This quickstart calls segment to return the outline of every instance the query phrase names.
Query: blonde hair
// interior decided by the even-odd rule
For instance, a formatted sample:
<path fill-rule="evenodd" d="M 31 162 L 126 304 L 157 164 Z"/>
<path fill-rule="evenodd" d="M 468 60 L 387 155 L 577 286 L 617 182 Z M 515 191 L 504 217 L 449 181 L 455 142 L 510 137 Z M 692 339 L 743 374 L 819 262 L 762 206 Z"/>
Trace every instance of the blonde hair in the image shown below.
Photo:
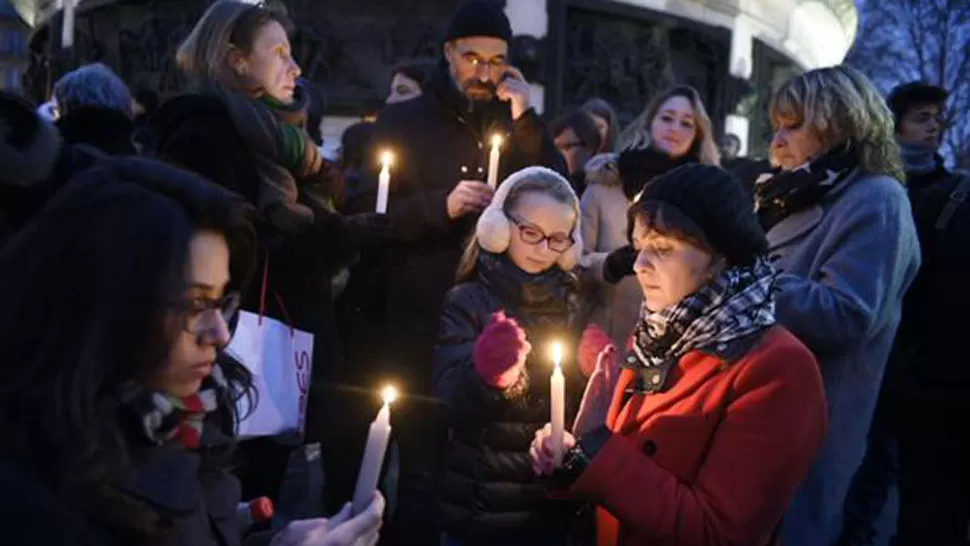
<path fill-rule="evenodd" d="M 654 97 L 646 106 L 643 112 L 623 130 L 619 138 L 618 150 L 641 149 L 649 147 L 652 142 L 650 131 L 651 124 L 665 102 L 674 97 L 682 97 L 688 100 L 693 108 L 696 131 L 695 137 L 688 154 L 694 156 L 701 163 L 713 165 L 720 165 L 720 153 L 718 147 L 713 138 L 711 121 L 697 90 L 690 86 L 684 85 L 678 85 L 669 88 Z"/>
<path fill-rule="evenodd" d="M 561 177 L 556 173 L 539 172 L 519 181 L 509 192 L 501 208 L 507 218 L 515 212 L 522 197 L 529 193 L 542 193 L 552 198 L 556 201 L 570 206 L 574 214 L 573 225 L 571 229 L 571 234 L 575 235 L 576 226 L 581 213 L 579 200 L 574 192 L 562 182 Z M 470 278 L 476 267 L 481 250 L 477 235 L 473 233 L 465 248 L 456 273 L 456 282 L 460 283 Z"/>
<path fill-rule="evenodd" d="M 276 21 L 289 31 L 292 26 L 284 15 L 258 4 L 249 4 L 234 0 L 220 0 L 210 6 L 176 51 L 176 62 L 183 73 L 196 83 L 215 83 L 233 89 L 241 90 L 245 88 L 244 81 L 230 64 L 229 54 L 234 50 L 247 54 L 250 53 L 256 35 L 266 24 Z"/>
<path fill-rule="evenodd" d="M 899 147 L 895 137 L 893 116 L 882 97 L 867 77 L 851 67 L 841 65 L 809 71 L 793 78 L 781 86 L 772 98 L 769 110 L 774 129 L 786 125 L 803 125 L 821 142 L 823 153 L 841 145 L 855 147 L 860 167 L 867 172 L 891 176 L 899 180 L 904 180 L 903 170 Z"/>

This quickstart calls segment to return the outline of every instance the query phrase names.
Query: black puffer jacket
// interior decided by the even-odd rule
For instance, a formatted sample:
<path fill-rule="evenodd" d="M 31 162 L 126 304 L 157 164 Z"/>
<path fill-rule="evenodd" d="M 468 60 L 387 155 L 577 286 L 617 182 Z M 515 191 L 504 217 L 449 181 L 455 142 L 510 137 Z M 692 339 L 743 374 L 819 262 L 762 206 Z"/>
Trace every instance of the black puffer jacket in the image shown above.
<path fill-rule="evenodd" d="M 482 253 L 472 280 L 453 287 L 446 296 L 434 359 L 434 393 L 450 402 L 449 439 L 438 499 L 445 532 L 467 544 L 505 544 L 509 539 L 523 544 L 534 538 L 547 540 L 566 533 L 577 507 L 567 502 L 547 500 L 544 480 L 536 477 L 531 469 L 528 451 L 536 431 L 550 421 L 549 380 L 552 367 L 546 350 L 551 340 L 578 340 L 578 325 L 572 324 L 575 286 L 572 276 L 555 267 L 546 273 L 530 275 L 517 268 L 506 256 Z M 519 382 L 505 391 L 486 385 L 474 370 L 473 353 L 475 342 L 495 312 L 501 309 L 523 327 L 533 348 Z M 585 383 L 577 366 L 567 358 L 563 368 L 566 375 L 567 426 L 571 423 Z M 567 354 L 575 352 L 575 346 L 567 345 Z"/>

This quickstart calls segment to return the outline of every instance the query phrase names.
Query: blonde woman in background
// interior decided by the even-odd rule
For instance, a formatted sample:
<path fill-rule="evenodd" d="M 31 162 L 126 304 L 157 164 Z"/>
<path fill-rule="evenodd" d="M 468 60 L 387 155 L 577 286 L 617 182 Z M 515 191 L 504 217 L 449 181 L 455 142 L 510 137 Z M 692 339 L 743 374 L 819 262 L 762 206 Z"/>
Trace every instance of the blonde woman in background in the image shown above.
<path fill-rule="evenodd" d="M 664 91 L 650 101 L 642 114 L 620 136 L 623 151 L 619 154 L 605 154 L 592 158 L 586 167 L 588 187 L 581 200 L 583 219 L 584 256 L 582 263 L 585 298 L 593 324 L 600 326 L 618 347 L 624 347 L 639 314 L 643 296 L 635 278 L 631 277 L 635 254 L 630 245 L 627 209 L 648 181 L 672 169 L 687 163 L 718 165 L 718 150 L 712 134 L 710 118 L 696 90 L 688 86 L 675 86 Z"/>
<path fill-rule="evenodd" d="M 794 501 L 785 521 L 784 542 L 791 546 L 832 544 L 837 539 L 843 519 L 843 506 L 851 480 L 865 454 L 867 435 L 888 356 L 900 318 L 902 298 L 920 266 L 920 257 L 908 199 L 903 187 L 901 161 L 890 112 L 869 79 L 850 67 L 839 66 L 806 72 L 783 85 L 773 99 L 769 110 L 776 132 L 771 147 L 772 162 L 784 170 L 756 185 L 756 208 L 768 236 L 770 261 L 783 273 L 777 281 L 777 319 L 818 356 L 827 394 L 829 414 L 829 435 L 819 458 Z"/>

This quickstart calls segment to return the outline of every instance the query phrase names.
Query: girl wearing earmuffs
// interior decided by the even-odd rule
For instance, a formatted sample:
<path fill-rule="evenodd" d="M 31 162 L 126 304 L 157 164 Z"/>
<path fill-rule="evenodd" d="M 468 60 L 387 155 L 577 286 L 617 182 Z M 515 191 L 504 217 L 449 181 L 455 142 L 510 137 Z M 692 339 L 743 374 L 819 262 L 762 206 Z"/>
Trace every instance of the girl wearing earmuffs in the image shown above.
<path fill-rule="evenodd" d="M 528 451 L 535 430 L 549 420 L 549 379 L 553 368 L 548 349 L 553 340 L 565 343 L 566 423 L 571 422 L 585 380 L 569 357 L 583 325 L 573 324 L 576 281 L 570 273 L 581 253 L 579 200 L 566 180 L 552 170 L 534 166 L 513 174 L 501 184 L 488 208 L 483 213 L 459 267 L 457 285 L 446 295 L 434 358 L 434 393 L 449 403 L 449 439 L 439 487 L 438 504 L 446 545 L 563 545 L 576 505 L 547 500 L 543 480 L 531 471 Z"/>

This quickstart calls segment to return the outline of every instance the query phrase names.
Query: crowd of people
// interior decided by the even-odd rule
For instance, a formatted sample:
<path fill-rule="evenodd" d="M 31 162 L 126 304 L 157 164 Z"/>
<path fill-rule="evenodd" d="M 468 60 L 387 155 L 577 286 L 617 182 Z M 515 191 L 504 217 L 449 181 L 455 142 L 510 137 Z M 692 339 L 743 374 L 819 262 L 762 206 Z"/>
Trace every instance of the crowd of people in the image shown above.
<path fill-rule="evenodd" d="M 546 123 L 523 74 L 509 62 L 510 24 L 499 4 L 478 0 L 461 5 L 447 30 L 439 60 L 414 59 L 395 66 L 386 104 L 375 119 L 346 129 L 337 159 L 327 158 L 321 145 L 322 99 L 291 56 L 287 15 L 259 4 L 222 0 L 211 5 L 173 56 L 193 87 L 162 102 L 148 92 L 134 92 L 106 65 L 89 64 L 63 76 L 42 108 L 14 94 L 0 93 L 0 455 L 0 517 L 5 545 L 521 546 L 746 545 L 873 545 L 889 492 L 899 490 L 895 546 L 968 544 L 970 489 L 963 425 L 970 415 L 970 373 L 960 340 L 970 329 L 970 291 L 963 277 L 970 263 L 970 174 L 948 169 L 939 150 L 945 128 L 947 90 L 922 82 L 903 83 L 885 99 L 862 73 L 843 65 L 807 71 L 776 89 L 767 112 L 775 129 L 768 161 L 737 157 L 741 140 L 718 134 L 696 89 L 681 84 L 646 98 L 643 113 L 623 127 L 610 105 L 599 97 Z M 254 310 L 314 335 L 313 371 L 304 432 L 242 440 L 238 424 L 261 399 L 249 368 L 226 351 L 240 310 Z M 391 380 L 403 392 L 392 413 L 393 444 L 380 488 L 363 508 L 350 506 L 378 384 Z M 307 443 L 319 444 L 325 486 L 311 492 L 319 513 L 249 522 L 248 501 L 265 497 L 279 504 L 294 461 Z M 554 433 L 548 347 L 563 342 L 564 432 Z M 386 211 L 377 212 L 380 151 L 395 153 Z M 494 135 L 502 137 L 496 187 L 487 183 Z"/>

